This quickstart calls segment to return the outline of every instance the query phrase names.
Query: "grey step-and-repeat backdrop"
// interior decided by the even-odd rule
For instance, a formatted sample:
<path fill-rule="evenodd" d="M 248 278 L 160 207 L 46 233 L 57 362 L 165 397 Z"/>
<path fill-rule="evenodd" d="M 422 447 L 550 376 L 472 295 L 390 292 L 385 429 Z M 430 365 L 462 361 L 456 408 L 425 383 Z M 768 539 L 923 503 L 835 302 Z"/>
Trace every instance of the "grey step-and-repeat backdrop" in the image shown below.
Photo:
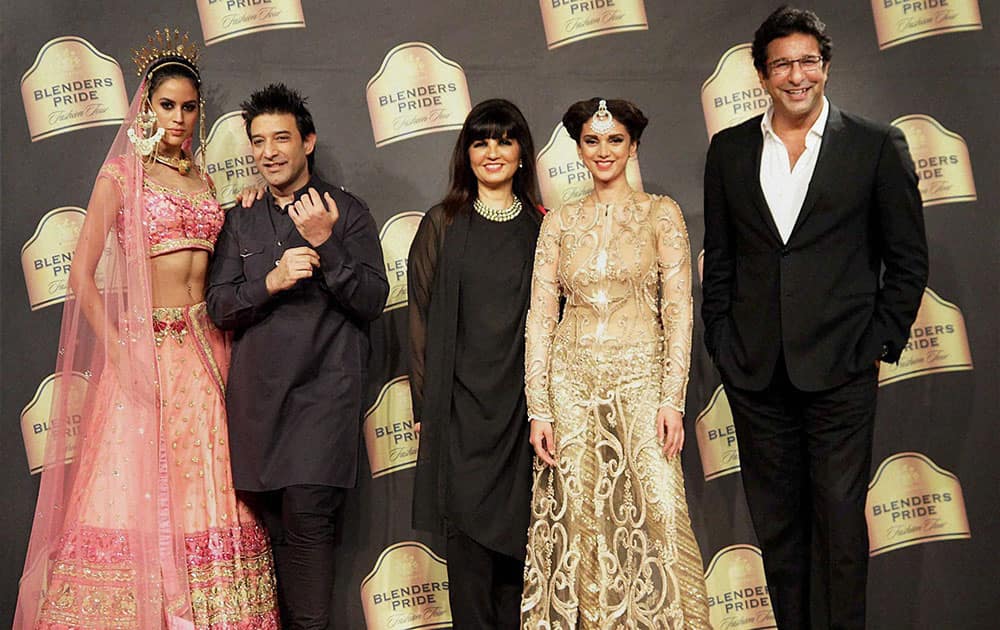
<path fill-rule="evenodd" d="M 771 1 L 627 0 L 453 1 L 185 0 L 170 3 L 35 1 L 2 4 L 2 182 L 0 252 L 2 258 L 0 468 L 5 497 L 0 515 L 0 625 L 10 622 L 28 535 L 46 431 L 66 273 L 95 175 L 137 83 L 130 54 L 155 27 L 179 28 L 201 43 L 210 140 L 206 158 L 224 204 L 257 176 L 239 120 L 239 102 L 253 89 L 278 79 L 306 93 L 319 130 L 318 171 L 366 199 L 378 221 L 392 290 L 383 317 L 374 325 L 374 364 L 363 423 L 361 477 L 343 515 L 335 597 L 340 628 L 449 628 L 446 563 L 441 542 L 409 528 L 411 489 L 416 446 L 406 374 L 406 254 L 421 213 L 443 196 L 452 142 L 470 105 L 489 97 L 509 97 L 521 107 L 533 127 L 546 206 L 555 206 L 585 194 L 591 183 L 559 121 L 569 103 L 592 96 L 623 97 L 638 103 L 651 120 L 630 178 L 634 186 L 677 198 L 688 221 L 694 256 L 702 249 L 702 163 L 711 133 L 761 112 L 769 102 L 751 67 L 748 43 L 756 26 L 775 6 Z M 883 367 L 868 510 L 871 556 L 869 621 L 872 628 L 993 628 L 1000 620 L 995 578 L 1000 542 L 1000 485 L 996 471 L 998 390 L 998 204 L 1000 7 L 990 0 L 818 0 L 811 6 L 827 23 L 836 45 L 827 95 L 841 107 L 902 128 L 920 173 L 931 256 L 930 282 L 900 365 Z M 730 411 L 702 346 L 697 322 L 687 413 L 688 439 L 683 456 L 694 527 L 704 557 L 714 627 L 741 630 L 774 627 L 760 559 L 745 507 Z"/>

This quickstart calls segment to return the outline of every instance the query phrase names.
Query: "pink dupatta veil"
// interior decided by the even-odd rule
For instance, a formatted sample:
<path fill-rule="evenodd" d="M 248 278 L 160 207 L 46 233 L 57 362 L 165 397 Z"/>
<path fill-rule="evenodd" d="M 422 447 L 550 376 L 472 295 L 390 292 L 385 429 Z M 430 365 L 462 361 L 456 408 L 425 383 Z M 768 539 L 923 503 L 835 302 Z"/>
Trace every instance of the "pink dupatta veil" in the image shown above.
<path fill-rule="evenodd" d="M 151 318 L 152 309 L 146 214 L 143 202 L 143 166 L 127 135 L 144 101 L 147 81 L 142 81 L 97 178 L 74 256 L 74 266 L 99 259 L 103 280 L 98 291 L 89 284 L 67 297 L 63 313 L 56 368 L 57 377 L 36 511 L 15 612 L 14 628 L 20 630 L 50 626 L 42 618 L 43 608 L 58 603 L 58 593 L 52 592 L 54 569 L 100 580 L 91 568 L 111 564 L 131 578 L 117 584 L 115 610 L 134 611 L 135 628 L 193 628 L 183 536 L 166 481 L 166 451 L 160 431 L 157 365 Z M 108 505 L 104 523 L 85 522 L 97 503 Z M 90 382 L 82 401 L 70 385 L 82 375 Z M 108 474 L 96 474 L 95 458 L 99 458 Z M 95 607 L 109 602 L 92 601 Z"/>

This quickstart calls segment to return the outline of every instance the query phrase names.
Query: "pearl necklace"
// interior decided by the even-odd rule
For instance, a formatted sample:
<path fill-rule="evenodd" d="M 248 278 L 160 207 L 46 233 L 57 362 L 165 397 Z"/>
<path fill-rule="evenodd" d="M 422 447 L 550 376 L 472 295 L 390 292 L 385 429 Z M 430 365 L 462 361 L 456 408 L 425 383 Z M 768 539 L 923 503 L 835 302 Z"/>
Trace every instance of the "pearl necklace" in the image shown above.
<path fill-rule="evenodd" d="M 522 202 L 515 196 L 512 204 L 505 208 L 498 209 L 490 207 L 477 197 L 474 202 L 474 208 L 477 213 L 488 220 L 496 222 L 504 222 L 509 221 L 518 216 L 522 209 Z"/>

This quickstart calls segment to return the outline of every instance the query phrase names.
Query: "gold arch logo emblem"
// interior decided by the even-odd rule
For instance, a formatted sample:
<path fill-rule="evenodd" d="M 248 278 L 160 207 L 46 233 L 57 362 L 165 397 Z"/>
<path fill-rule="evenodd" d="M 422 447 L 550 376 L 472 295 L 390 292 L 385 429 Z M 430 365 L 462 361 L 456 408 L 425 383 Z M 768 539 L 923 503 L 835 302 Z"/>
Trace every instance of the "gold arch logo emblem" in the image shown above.
<path fill-rule="evenodd" d="M 121 67 L 113 58 L 101 52 L 85 39 L 75 36 L 64 36 L 48 41 L 38 52 L 33 64 L 23 75 L 21 81 L 21 94 L 32 142 L 69 132 L 97 126 L 121 124 L 128 110 L 128 104 Z"/>

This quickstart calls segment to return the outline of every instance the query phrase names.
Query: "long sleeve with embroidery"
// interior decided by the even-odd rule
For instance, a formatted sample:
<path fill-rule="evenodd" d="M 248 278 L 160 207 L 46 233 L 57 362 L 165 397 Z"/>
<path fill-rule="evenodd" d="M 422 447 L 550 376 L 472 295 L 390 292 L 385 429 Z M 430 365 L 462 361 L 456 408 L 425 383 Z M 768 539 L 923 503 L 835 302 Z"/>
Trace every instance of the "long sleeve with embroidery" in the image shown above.
<path fill-rule="evenodd" d="M 691 282 L 691 262 L 689 238 L 681 209 L 673 200 L 664 197 L 658 209 L 655 221 L 660 292 L 660 317 L 664 338 L 661 364 L 660 407 L 666 406 L 683 413 L 689 374 L 693 320 L 693 302 Z"/>
<path fill-rule="evenodd" d="M 555 331 L 559 320 L 559 307 L 560 289 L 558 277 L 559 247 L 559 212 L 549 212 L 543 221 L 536 247 L 533 272 L 530 306 L 526 322 L 525 376 L 526 396 L 530 419 L 548 422 L 553 421 L 549 392 L 549 356 Z"/>

